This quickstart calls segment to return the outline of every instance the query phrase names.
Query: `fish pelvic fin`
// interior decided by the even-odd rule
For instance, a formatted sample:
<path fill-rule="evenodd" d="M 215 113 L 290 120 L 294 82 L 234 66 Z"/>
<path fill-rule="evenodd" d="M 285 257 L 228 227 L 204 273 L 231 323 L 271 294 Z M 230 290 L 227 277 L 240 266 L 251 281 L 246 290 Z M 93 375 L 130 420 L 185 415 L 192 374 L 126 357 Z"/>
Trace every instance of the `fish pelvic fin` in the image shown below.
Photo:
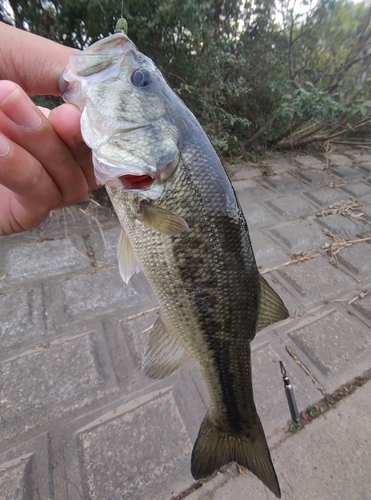
<path fill-rule="evenodd" d="M 140 212 L 136 219 L 141 222 L 141 223 L 155 231 L 171 236 L 179 234 L 183 232 L 189 232 L 189 227 L 185 220 L 180 216 L 166 209 L 150 204 L 142 200 Z"/>
<path fill-rule="evenodd" d="M 122 228 L 121 231 L 118 242 L 117 247 L 117 256 L 120 275 L 123 281 L 127 284 L 134 273 L 137 273 L 141 271 L 141 268 L 138 262 L 134 253 L 134 250 L 128 237 L 125 231 Z"/>
<path fill-rule="evenodd" d="M 193 449 L 191 463 L 191 471 L 192 475 L 196 480 L 210 475 L 224 465 L 234 461 L 238 464 L 248 469 L 255 475 L 279 498 L 281 498 L 281 494 L 279 485 L 262 426 L 258 416 L 256 416 L 257 421 L 253 424 L 240 431 L 222 429 L 219 425 L 214 424 L 208 413 L 207 413 L 201 425 L 198 436 Z"/>
<path fill-rule="evenodd" d="M 260 299 L 258 313 L 258 319 L 256 329 L 257 332 L 270 325 L 283 320 L 289 316 L 289 313 L 282 300 L 276 292 L 271 287 L 261 274 L 260 277 Z"/>
<path fill-rule="evenodd" d="M 165 324 L 161 313 L 154 325 L 149 337 L 149 341 L 143 356 L 142 363 L 142 369 L 145 375 L 151 378 L 160 379 L 167 377 L 173 373 L 192 357 L 179 341 L 169 330 Z"/>

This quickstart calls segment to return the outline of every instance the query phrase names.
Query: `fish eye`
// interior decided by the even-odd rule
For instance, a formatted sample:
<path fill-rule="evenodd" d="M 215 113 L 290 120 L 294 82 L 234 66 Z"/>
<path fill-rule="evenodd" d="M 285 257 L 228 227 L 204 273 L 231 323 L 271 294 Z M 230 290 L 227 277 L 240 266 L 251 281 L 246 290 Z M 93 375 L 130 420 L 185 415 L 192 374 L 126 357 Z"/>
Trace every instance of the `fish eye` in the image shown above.
<path fill-rule="evenodd" d="M 131 78 L 131 82 L 137 87 L 143 87 L 148 86 L 151 82 L 151 75 L 149 71 L 145 68 L 139 68 L 132 73 Z"/>

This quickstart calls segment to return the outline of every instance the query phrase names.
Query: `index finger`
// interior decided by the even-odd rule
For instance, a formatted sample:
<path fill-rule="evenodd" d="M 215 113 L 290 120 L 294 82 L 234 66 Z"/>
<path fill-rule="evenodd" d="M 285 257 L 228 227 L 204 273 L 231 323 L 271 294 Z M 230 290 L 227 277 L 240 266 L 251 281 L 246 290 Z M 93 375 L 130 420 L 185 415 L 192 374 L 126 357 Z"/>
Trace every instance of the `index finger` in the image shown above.
<path fill-rule="evenodd" d="M 51 124 L 23 91 L 14 82 L 2 81 L 0 87 L 3 100 L 0 104 L 0 130 L 7 139 L 27 152 L 31 157 L 36 159 L 42 168 L 54 182 L 61 195 L 60 206 L 66 206 L 76 203 L 85 197 L 88 188 L 86 179 L 83 172 L 73 156 L 69 148 L 56 132 Z M 8 174 L 14 177 L 14 171 Z"/>

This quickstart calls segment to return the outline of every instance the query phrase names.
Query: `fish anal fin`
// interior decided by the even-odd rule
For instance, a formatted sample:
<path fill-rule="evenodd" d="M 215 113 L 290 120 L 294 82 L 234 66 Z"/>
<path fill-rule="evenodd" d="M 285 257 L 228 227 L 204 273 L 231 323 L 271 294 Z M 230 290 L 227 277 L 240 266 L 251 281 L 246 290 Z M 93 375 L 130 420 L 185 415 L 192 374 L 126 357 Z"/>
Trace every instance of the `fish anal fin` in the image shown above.
<path fill-rule="evenodd" d="M 288 311 L 282 300 L 276 292 L 271 287 L 261 274 L 260 276 L 260 298 L 256 331 L 259 331 L 268 326 L 282 320 L 286 319 L 289 315 Z"/>
<path fill-rule="evenodd" d="M 251 425 L 237 432 L 230 431 L 222 429 L 219 425 L 215 425 L 208 413 L 207 413 L 202 423 L 193 449 L 191 463 L 191 471 L 192 475 L 196 480 L 207 477 L 224 465 L 231 462 L 235 462 L 241 466 L 245 467 L 258 477 L 278 498 L 282 498 L 279 485 L 261 423 L 258 416 L 257 420 Z"/>
<path fill-rule="evenodd" d="M 121 231 L 118 242 L 117 247 L 117 255 L 119 270 L 122 280 L 127 284 L 134 273 L 141 271 L 141 267 L 137 261 L 133 248 L 129 239 L 125 231 L 122 228 Z"/>
<path fill-rule="evenodd" d="M 152 205 L 145 201 L 142 201 L 140 212 L 137 218 L 141 223 L 155 231 L 168 235 L 174 235 L 189 231 L 188 225 L 182 217 L 170 211 L 160 207 Z"/>
<path fill-rule="evenodd" d="M 150 334 L 148 344 L 144 353 L 142 363 L 142 368 L 144 373 L 151 378 L 160 379 L 167 377 L 173 373 L 192 357 L 181 344 L 175 335 L 171 334 L 160 315 L 156 321 Z"/>

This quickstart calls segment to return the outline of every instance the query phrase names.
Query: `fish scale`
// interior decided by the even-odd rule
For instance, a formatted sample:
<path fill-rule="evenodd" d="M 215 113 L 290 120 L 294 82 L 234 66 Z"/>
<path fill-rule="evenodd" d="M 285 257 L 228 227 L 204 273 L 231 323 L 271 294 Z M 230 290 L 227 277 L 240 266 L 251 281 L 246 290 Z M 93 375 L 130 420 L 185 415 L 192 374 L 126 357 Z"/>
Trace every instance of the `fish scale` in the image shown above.
<path fill-rule="evenodd" d="M 104 182 L 123 230 L 118 245 L 119 268 L 125 282 L 140 268 L 144 271 L 160 303 L 160 314 L 150 334 L 143 360 L 143 370 L 149 377 L 162 378 L 171 374 L 191 357 L 197 361 L 210 396 L 210 407 L 202 423 L 192 452 L 191 471 L 195 479 L 209 476 L 222 465 L 234 461 L 248 468 L 280 498 L 280 490 L 261 423 L 254 404 L 251 374 L 251 342 L 259 329 L 287 317 L 288 313 L 283 303 L 258 272 L 245 219 L 230 181 L 208 138 L 193 115 L 168 86 L 152 61 L 140 53 L 125 34 L 117 33 L 98 42 L 80 54 L 73 55 L 63 75 L 62 92 L 66 101 L 78 106 L 82 112 L 82 134 L 92 150 L 97 180 Z M 143 189 L 137 188 L 143 179 Z"/>

